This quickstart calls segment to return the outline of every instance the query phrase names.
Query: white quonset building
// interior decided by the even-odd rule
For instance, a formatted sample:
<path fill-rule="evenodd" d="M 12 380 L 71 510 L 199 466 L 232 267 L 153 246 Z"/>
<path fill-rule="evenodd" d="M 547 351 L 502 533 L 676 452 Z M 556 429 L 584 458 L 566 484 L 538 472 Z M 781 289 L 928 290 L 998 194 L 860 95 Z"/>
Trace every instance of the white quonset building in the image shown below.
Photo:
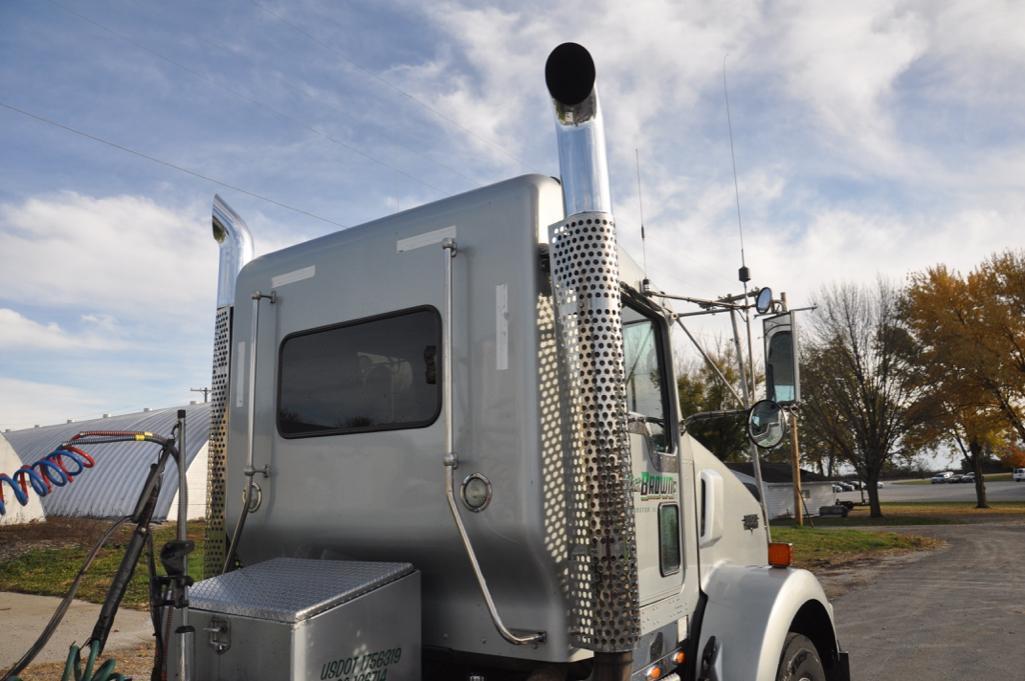
<path fill-rule="evenodd" d="M 5 510 L 4 514 L 0 515 L 0 525 L 10 525 L 45 520 L 45 514 L 39 498 L 35 494 L 30 494 L 27 505 L 22 505 L 15 499 L 15 495 L 9 487 L 5 487 L 6 483 L 0 483 L 0 493 L 2 493 Z M 0 434 L 0 472 L 10 475 L 24 464 L 17 453 L 4 437 Z"/>
<path fill-rule="evenodd" d="M 762 477 L 765 490 L 766 511 L 770 519 L 787 518 L 795 517 L 794 509 L 793 478 L 791 464 L 775 463 L 761 463 Z M 822 476 L 813 472 L 801 469 L 802 491 L 806 515 L 818 516 L 820 507 L 834 504 L 836 496 L 832 490 L 832 483 Z M 726 463 L 739 480 L 753 493 L 757 489 L 752 463 Z"/>
<path fill-rule="evenodd" d="M 47 516 L 70 516 L 104 518 L 127 516 L 132 513 L 150 466 L 156 459 L 160 446 L 150 443 L 122 442 L 83 447 L 95 460 L 95 466 L 76 476 L 72 483 L 55 489 L 42 499 L 41 511 Z M 4 462 L 0 471 L 11 475 L 19 465 L 36 461 L 50 453 L 60 444 L 82 431 L 141 431 L 169 437 L 177 419 L 177 413 L 181 406 L 63 424 L 13 431 L 2 433 L 19 460 L 12 466 Z M 186 432 L 185 455 L 187 465 L 188 519 L 199 519 L 205 517 L 207 477 L 207 457 L 209 430 L 209 404 L 194 404 L 186 407 Z M 178 482 L 173 462 L 168 462 L 154 514 L 154 520 L 176 519 L 178 504 Z M 7 494 L 7 512 L 23 508 Z M 30 503 L 39 503 L 39 498 L 30 490 Z"/>

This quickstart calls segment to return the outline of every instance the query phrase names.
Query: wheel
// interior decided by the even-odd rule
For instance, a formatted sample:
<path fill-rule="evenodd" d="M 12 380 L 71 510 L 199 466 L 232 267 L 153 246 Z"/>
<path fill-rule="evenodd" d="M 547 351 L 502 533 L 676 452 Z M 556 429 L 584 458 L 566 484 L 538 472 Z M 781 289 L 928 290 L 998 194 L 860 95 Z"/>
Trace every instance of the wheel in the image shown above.
<path fill-rule="evenodd" d="M 787 635 L 781 656 L 780 662 L 775 681 L 826 681 L 823 666 L 815 647 L 809 639 L 803 635 L 791 632 Z"/>

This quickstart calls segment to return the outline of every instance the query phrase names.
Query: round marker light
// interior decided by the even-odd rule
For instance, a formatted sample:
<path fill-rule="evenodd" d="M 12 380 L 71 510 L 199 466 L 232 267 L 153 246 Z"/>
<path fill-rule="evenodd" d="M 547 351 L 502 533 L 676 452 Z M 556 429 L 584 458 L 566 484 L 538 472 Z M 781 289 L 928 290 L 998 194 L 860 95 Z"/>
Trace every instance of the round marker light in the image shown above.
<path fill-rule="evenodd" d="M 477 473 L 473 473 L 465 478 L 461 487 L 461 495 L 464 503 L 472 512 L 479 512 L 485 509 L 490 502 L 492 495 L 492 487 L 490 482 L 483 474 Z"/>
<path fill-rule="evenodd" d="M 648 669 L 645 675 L 646 679 L 653 681 L 659 679 L 662 675 L 662 670 L 658 665 L 654 665 Z"/>

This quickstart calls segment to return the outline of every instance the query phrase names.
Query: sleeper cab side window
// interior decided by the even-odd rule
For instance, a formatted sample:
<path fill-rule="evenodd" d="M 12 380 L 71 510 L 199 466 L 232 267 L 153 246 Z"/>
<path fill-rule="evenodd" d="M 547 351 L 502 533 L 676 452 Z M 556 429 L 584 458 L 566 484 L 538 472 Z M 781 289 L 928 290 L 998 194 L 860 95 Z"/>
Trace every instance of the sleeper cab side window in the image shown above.
<path fill-rule="evenodd" d="M 421 307 L 292 334 L 283 339 L 280 349 L 277 414 L 277 428 L 283 437 L 292 438 L 424 427 L 436 421 L 441 405 L 440 363 L 441 318 L 433 307 Z"/>

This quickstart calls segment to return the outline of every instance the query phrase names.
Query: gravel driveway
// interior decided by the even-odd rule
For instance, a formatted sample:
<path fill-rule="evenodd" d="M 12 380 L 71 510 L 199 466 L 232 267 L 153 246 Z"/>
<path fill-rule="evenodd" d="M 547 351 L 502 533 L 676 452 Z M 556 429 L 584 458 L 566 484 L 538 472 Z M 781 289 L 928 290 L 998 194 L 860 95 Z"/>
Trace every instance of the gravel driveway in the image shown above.
<path fill-rule="evenodd" d="M 1025 675 L 1025 521 L 918 527 L 905 530 L 946 540 L 948 547 L 904 561 L 884 564 L 871 576 L 870 583 L 855 586 L 833 601 L 840 642 L 850 652 L 852 677 L 856 681 L 1020 681 Z"/>

